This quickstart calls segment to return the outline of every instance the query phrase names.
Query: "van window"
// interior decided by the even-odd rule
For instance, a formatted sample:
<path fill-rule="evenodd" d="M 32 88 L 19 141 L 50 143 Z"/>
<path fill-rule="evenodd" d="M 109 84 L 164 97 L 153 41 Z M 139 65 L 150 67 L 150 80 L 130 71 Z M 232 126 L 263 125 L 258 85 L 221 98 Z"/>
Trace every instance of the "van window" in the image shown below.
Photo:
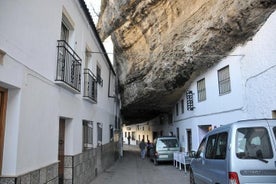
<path fill-rule="evenodd" d="M 178 142 L 176 139 L 160 139 L 160 142 L 158 144 L 158 148 L 174 148 L 179 147 Z"/>
<path fill-rule="evenodd" d="M 197 158 L 201 157 L 202 159 L 203 155 L 203 151 L 205 150 L 205 144 L 206 138 L 204 138 L 201 142 L 197 151 L 196 156 Z"/>
<path fill-rule="evenodd" d="M 273 156 L 271 144 L 268 133 L 267 129 L 263 127 L 250 127 L 246 128 L 241 128 L 237 129 L 236 144 L 236 154 L 238 158 L 243 159 L 265 159 L 272 158 Z M 275 130 L 274 133 L 275 135 Z"/>
<path fill-rule="evenodd" d="M 209 159 L 225 159 L 226 155 L 227 147 L 227 141 L 228 133 L 226 132 L 222 132 L 224 133 L 221 133 L 213 135 L 210 136 L 207 142 L 206 149 L 206 153 L 205 157 Z"/>
<path fill-rule="evenodd" d="M 276 127 L 274 127 L 273 130 L 275 138 L 276 140 Z"/>

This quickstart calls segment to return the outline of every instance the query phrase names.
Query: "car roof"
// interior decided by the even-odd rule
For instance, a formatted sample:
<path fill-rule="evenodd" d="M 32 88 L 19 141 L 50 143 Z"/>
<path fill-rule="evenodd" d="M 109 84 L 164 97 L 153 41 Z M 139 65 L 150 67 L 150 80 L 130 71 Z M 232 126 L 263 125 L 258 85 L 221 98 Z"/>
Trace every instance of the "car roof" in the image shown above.
<path fill-rule="evenodd" d="M 226 131 L 232 127 L 237 127 L 235 128 L 243 127 L 260 126 L 268 126 L 268 122 L 276 125 L 276 119 L 248 119 L 246 120 L 242 120 L 231 123 L 224 125 L 221 126 L 212 130 L 213 131 L 208 132 L 205 137 L 210 135 L 211 134 L 217 133 L 219 132 Z"/>

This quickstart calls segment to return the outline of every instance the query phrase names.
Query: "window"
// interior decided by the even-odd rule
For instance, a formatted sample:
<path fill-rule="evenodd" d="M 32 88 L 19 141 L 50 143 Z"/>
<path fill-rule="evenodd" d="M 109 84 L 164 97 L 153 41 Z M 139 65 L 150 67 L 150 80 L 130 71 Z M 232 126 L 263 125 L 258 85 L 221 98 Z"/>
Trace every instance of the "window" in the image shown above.
<path fill-rule="evenodd" d="M 83 150 L 91 149 L 93 146 L 93 122 L 89 121 L 87 121 L 83 120 Z"/>
<path fill-rule="evenodd" d="M 184 100 L 182 98 L 181 103 L 181 111 L 183 115 L 184 112 Z"/>
<path fill-rule="evenodd" d="M 206 100 L 206 92 L 205 83 L 205 79 L 202 79 L 198 81 L 197 84 L 198 99 L 199 102 L 202 101 Z"/>
<path fill-rule="evenodd" d="M 218 71 L 218 80 L 219 90 L 219 94 L 222 95 L 230 92 L 231 90 L 230 79 L 229 66 L 227 66 L 219 70 Z"/>
<path fill-rule="evenodd" d="M 82 61 L 75 51 L 70 45 L 69 42 L 73 43 L 72 32 L 73 34 L 74 28 L 74 24 L 70 18 L 64 13 L 62 16 L 61 27 L 60 40 L 56 41 L 58 42 L 57 49 L 58 54 L 57 55 L 57 69 L 56 78 L 57 84 L 58 84 L 70 90 L 75 93 L 80 93 L 81 89 L 81 61 Z"/>
<path fill-rule="evenodd" d="M 60 39 L 63 40 L 68 43 L 69 37 L 69 29 L 67 25 L 66 27 L 66 23 L 65 25 L 64 21 L 62 21 L 61 26 L 61 34 Z"/>
<path fill-rule="evenodd" d="M 102 145 L 102 124 L 101 123 L 97 123 L 97 129 L 98 141 L 97 139 L 98 146 Z"/>
<path fill-rule="evenodd" d="M 131 136 L 132 140 L 136 140 L 135 139 L 136 136 L 134 131 L 130 133 L 133 135 Z"/>
<path fill-rule="evenodd" d="M 222 132 L 224 133 L 214 134 L 216 135 L 211 135 L 208 139 L 206 147 L 206 153 L 205 157 L 208 159 L 225 159 L 227 150 L 227 141 L 228 133 L 226 132 Z"/>
<path fill-rule="evenodd" d="M 110 127 L 110 141 L 113 141 L 114 134 L 113 130 L 113 126 L 111 124 Z"/>
<path fill-rule="evenodd" d="M 180 115 L 179 114 L 178 103 L 176 103 L 176 116 Z"/>
<path fill-rule="evenodd" d="M 266 159 L 271 158 L 273 157 L 273 153 L 269 136 L 267 129 L 263 127 L 250 127 L 246 128 L 240 128 L 237 130 L 236 143 L 236 154 L 238 158 L 243 159 Z M 274 134 L 275 132 L 275 127 L 274 129 Z"/>
<path fill-rule="evenodd" d="M 201 157 L 202 159 L 203 155 L 203 151 L 205 150 L 205 146 L 206 138 L 204 138 L 201 142 L 197 151 L 196 155 L 197 157 Z"/>
<path fill-rule="evenodd" d="M 103 85 L 103 79 L 101 77 L 101 69 L 97 64 L 97 81 L 102 87 Z"/>

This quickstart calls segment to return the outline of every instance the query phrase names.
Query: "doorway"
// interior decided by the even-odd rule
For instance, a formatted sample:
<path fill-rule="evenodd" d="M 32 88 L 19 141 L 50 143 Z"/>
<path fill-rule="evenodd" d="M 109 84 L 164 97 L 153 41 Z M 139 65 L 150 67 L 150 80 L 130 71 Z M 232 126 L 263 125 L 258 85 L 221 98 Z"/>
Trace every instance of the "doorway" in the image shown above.
<path fill-rule="evenodd" d="M 6 112 L 7 106 L 8 90 L 1 87 L 0 88 L 0 176 L 2 173 L 2 168 L 3 156 L 4 142 L 5 128 L 5 124 Z"/>
<path fill-rule="evenodd" d="M 59 131 L 58 148 L 58 159 L 59 161 L 58 168 L 59 184 L 63 184 L 64 178 L 64 150 L 65 146 L 64 148 L 65 138 L 65 119 L 61 118 L 60 117 L 59 124 Z"/>
<path fill-rule="evenodd" d="M 187 129 L 187 150 L 188 152 L 192 151 L 192 133 L 191 129 Z"/>

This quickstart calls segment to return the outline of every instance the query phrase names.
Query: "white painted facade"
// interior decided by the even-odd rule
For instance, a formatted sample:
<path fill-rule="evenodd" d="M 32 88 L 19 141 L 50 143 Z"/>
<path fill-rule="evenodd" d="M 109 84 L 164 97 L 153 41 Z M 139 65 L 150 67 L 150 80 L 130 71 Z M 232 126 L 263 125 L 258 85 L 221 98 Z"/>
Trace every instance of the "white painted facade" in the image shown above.
<path fill-rule="evenodd" d="M 138 124 L 130 125 L 125 125 L 122 127 L 123 135 L 123 140 L 124 144 L 128 144 L 128 137 L 130 137 L 130 145 L 138 145 L 140 141 L 142 141 L 143 138 L 146 143 L 149 139 L 150 142 L 153 142 L 153 133 L 152 126 L 148 123 L 142 123 Z"/>
<path fill-rule="evenodd" d="M 8 90 L 8 98 L 5 123 L 5 130 L 3 150 L 2 172 L 0 176 L 18 176 L 49 165 L 58 161 L 59 118 L 65 118 L 65 142 L 64 155 L 76 155 L 83 152 L 83 127 L 82 122 L 84 120 L 93 122 L 93 148 L 97 148 L 98 144 L 97 137 L 97 123 L 102 123 L 102 146 L 110 142 L 110 126 L 115 127 L 115 119 L 118 113 L 117 102 L 110 96 L 114 95 L 115 87 L 115 74 L 109 61 L 103 54 L 102 44 L 91 28 L 78 0 L 51 0 L 43 1 L 31 0 L 27 1 L 22 0 L 0 1 L 0 49 L 2 57 L 0 61 L 0 87 Z M 57 40 L 60 40 L 62 16 L 66 16 L 72 27 L 70 33 L 68 44 L 82 60 L 81 77 L 81 87 L 78 93 L 58 85 L 56 81 L 57 61 Z M 101 69 L 101 77 L 103 81 L 103 86 L 97 84 L 97 104 L 83 98 L 84 86 L 84 68 L 88 68 L 96 75 L 97 64 Z M 87 59 L 86 51 L 94 52 L 91 57 Z"/>
<path fill-rule="evenodd" d="M 276 77 L 276 25 L 276 12 L 274 12 L 253 38 L 253 39 L 238 47 L 228 56 L 192 81 L 189 88 L 193 93 L 193 102 L 195 108 L 191 111 L 187 111 L 187 101 L 185 93 L 178 102 L 178 108 L 179 114 L 176 116 L 176 107 L 172 109 L 173 119 L 173 123 L 163 126 L 164 135 L 172 132 L 177 136 L 177 128 L 179 128 L 179 137 L 181 145 L 184 151 L 188 151 L 188 132 L 191 131 L 190 145 L 190 150 L 196 150 L 201 140 L 207 131 L 216 127 L 239 120 L 245 119 L 262 118 L 275 118 L 276 102 L 276 84 L 274 80 Z M 218 70 L 229 65 L 231 88 L 230 94 L 219 95 L 218 82 Z M 206 95 L 206 100 L 198 102 L 197 82 L 205 77 Z M 184 113 L 182 113 L 181 104 L 182 98 L 184 101 Z"/>

